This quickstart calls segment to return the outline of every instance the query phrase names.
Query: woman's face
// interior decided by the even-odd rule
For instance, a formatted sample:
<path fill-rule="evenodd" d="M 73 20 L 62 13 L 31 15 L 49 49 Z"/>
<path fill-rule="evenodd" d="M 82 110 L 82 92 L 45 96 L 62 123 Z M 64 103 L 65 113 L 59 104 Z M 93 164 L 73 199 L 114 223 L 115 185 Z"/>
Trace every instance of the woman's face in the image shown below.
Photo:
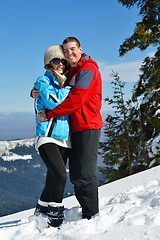
<path fill-rule="evenodd" d="M 59 73 L 62 74 L 64 73 L 65 68 L 66 64 L 66 60 L 64 59 L 63 59 L 56 58 L 52 59 L 50 63 L 53 69 L 54 70 Z"/>

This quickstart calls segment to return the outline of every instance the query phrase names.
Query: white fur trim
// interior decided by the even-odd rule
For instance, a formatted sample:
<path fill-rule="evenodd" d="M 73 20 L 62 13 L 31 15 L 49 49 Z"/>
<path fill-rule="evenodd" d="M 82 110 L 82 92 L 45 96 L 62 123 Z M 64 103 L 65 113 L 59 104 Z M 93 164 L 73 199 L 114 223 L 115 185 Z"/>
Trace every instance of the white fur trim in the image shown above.
<path fill-rule="evenodd" d="M 37 150 L 41 145 L 42 145 L 46 143 L 54 143 L 58 145 L 59 146 L 61 146 L 67 148 L 71 148 L 71 141 L 69 137 L 69 140 L 65 141 L 67 140 L 55 139 L 55 138 L 40 136 L 42 137 L 38 136 L 37 135 L 35 142 L 35 146 Z"/>
<path fill-rule="evenodd" d="M 52 207 L 60 207 L 65 206 L 61 203 L 53 202 L 51 202 L 48 204 Z"/>
<path fill-rule="evenodd" d="M 50 203 L 42 201 L 39 199 L 38 202 L 39 205 L 46 207 L 48 207 L 48 204 Z"/>

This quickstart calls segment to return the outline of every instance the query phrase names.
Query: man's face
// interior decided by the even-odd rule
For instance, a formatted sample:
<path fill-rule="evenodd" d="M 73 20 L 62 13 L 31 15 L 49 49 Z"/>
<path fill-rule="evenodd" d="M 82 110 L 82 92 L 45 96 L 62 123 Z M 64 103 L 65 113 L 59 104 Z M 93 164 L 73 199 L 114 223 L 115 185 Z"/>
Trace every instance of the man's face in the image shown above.
<path fill-rule="evenodd" d="M 71 42 L 67 43 L 63 45 L 64 55 L 66 59 L 69 63 L 72 66 L 70 67 L 75 67 L 80 59 L 81 57 L 82 49 L 81 45 L 79 48 L 76 43 L 77 42 Z"/>

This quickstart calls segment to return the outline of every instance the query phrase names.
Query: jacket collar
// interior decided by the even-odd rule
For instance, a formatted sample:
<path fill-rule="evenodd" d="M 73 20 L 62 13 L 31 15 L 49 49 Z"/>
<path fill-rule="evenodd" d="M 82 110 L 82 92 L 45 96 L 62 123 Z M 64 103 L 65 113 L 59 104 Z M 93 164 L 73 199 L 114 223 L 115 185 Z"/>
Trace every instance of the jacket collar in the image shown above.
<path fill-rule="evenodd" d="M 87 61 L 90 59 L 91 59 L 87 54 L 83 53 L 81 56 L 80 60 L 78 61 L 80 62 L 78 62 L 76 67 L 71 67 L 68 72 L 69 79 L 70 78 L 72 78 L 85 63 Z"/>

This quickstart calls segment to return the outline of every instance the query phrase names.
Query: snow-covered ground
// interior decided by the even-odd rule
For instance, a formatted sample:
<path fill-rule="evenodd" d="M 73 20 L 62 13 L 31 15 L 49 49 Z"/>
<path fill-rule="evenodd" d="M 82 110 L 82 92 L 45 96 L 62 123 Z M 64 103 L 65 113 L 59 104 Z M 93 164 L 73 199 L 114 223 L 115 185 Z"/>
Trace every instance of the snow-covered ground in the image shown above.
<path fill-rule="evenodd" d="M 81 209 L 79 206 L 77 201 L 74 196 L 64 199 L 64 204 L 66 208 L 65 215 L 65 222 L 59 230 L 51 227 L 47 228 L 46 218 L 33 216 L 34 209 L 32 209 L 0 218 L 0 239 L 5 240 L 82 240 L 160 240 L 160 166 L 154 168 L 111 183 L 100 187 L 99 188 L 100 211 L 98 215 L 93 217 L 91 220 L 81 219 Z M 3 227 L 2 223 L 15 220 L 16 219 L 21 219 L 22 224 L 17 226 L 7 227 Z"/>

